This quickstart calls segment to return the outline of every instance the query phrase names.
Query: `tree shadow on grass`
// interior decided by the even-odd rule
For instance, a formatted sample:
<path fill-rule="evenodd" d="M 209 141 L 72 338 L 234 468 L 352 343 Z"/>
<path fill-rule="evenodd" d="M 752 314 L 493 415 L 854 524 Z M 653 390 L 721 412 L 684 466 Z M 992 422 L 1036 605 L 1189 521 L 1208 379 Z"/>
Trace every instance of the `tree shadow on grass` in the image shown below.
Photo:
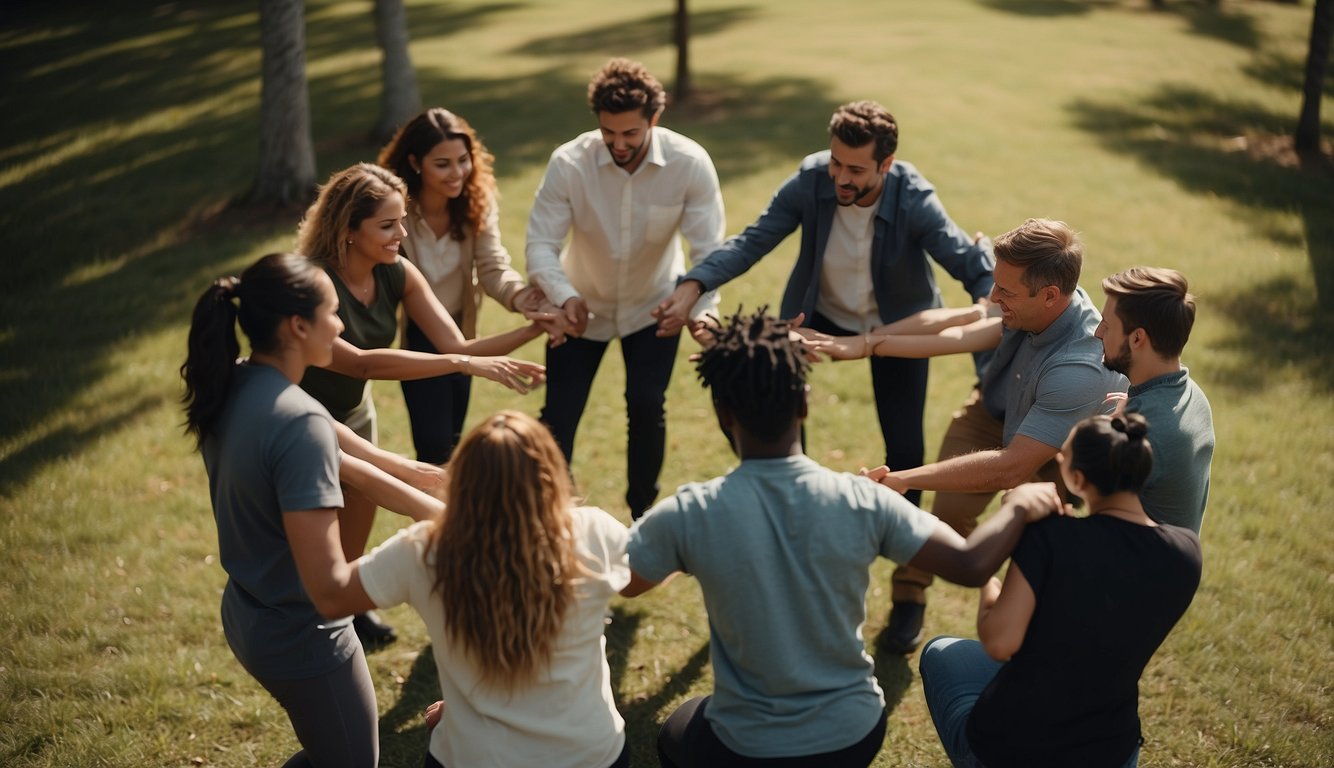
<path fill-rule="evenodd" d="M 1170 2 L 1161 8 L 1153 8 L 1147 0 L 1132 2 L 1121 0 L 979 0 L 979 4 L 1001 12 L 1030 17 L 1057 17 L 1087 15 L 1095 10 L 1118 11 L 1125 13 L 1155 13 L 1166 18 L 1177 17 L 1186 23 L 1191 33 L 1250 49 L 1256 49 L 1261 41 L 1261 34 L 1254 16 L 1239 10 L 1234 5 L 1212 5 L 1202 2 Z"/>
<path fill-rule="evenodd" d="M 1130 156 L 1188 190 L 1224 199 L 1244 210 L 1300 212 L 1303 228 L 1300 235 L 1266 228 L 1272 217 L 1251 217 L 1262 236 L 1286 246 L 1305 245 L 1317 292 L 1308 301 L 1301 286 L 1286 278 L 1242 287 L 1235 294 L 1205 298 L 1219 306 L 1236 333 L 1228 343 L 1242 349 L 1245 368 L 1227 372 L 1232 383 L 1244 388 L 1261 386 L 1266 372 L 1277 366 L 1299 365 L 1308 377 L 1327 390 L 1334 385 L 1334 352 L 1328 345 L 1334 309 L 1334 175 L 1326 158 L 1301 158 L 1291 150 L 1292 116 L 1276 114 L 1258 106 L 1224 101 L 1216 96 L 1190 87 L 1163 85 L 1134 107 L 1079 101 L 1069 108 L 1076 125 L 1098 137 L 1110 151 Z"/>
<path fill-rule="evenodd" d="M 585 54 L 589 51 L 608 51 L 609 55 L 630 55 L 641 56 L 643 51 L 671 45 L 675 13 L 661 13 L 646 16 L 632 22 L 616 22 L 589 28 L 576 32 L 537 38 L 513 47 L 511 53 L 535 56 L 572 56 Z M 755 16 L 758 10 L 752 6 L 734 6 L 732 7 L 693 11 L 689 14 L 689 30 L 692 38 L 716 33 Z"/>

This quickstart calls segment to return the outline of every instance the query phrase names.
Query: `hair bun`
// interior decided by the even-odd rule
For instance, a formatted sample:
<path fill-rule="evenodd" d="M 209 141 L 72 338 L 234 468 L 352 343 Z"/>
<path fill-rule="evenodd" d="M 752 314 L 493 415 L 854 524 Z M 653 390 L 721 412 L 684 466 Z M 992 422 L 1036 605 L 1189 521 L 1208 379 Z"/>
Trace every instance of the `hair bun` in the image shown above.
<path fill-rule="evenodd" d="M 1134 441 L 1142 440 L 1146 436 L 1148 429 L 1147 421 L 1142 415 L 1131 413 L 1112 418 L 1111 423 L 1114 429 L 1125 434 L 1129 440 Z"/>

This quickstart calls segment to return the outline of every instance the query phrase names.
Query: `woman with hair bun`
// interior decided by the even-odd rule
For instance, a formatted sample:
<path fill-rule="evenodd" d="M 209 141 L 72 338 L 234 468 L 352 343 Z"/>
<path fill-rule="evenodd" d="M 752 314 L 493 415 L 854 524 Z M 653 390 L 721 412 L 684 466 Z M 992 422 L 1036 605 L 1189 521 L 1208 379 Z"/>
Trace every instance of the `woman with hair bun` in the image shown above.
<path fill-rule="evenodd" d="M 1147 423 L 1139 414 L 1091 417 L 1074 426 L 1058 457 L 1065 486 L 1088 504 L 1088 517 L 1053 516 L 1028 527 L 1016 547 L 1003 585 L 993 578 L 980 593 L 977 624 L 980 641 L 938 636 L 923 649 L 920 668 L 926 700 L 944 748 L 954 765 L 992 768 L 1060 766 L 1117 767 L 1137 765 L 1142 741 L 1138 709 L 1138 681 L 1147 663 L 1190 604 L 1201 576 L 1201 551 L 1197 535 L 1189 529 L 1157 524 L 1145 512 L 1138 495 L 1154 462 Z"/>
<path fill-rule="evenodd" d="M 510 311 L 522 313 L 530 319 L 542 318 L 558 344 L 562 337 L 552 317 L 538 313 L 545 299 L 540 289 L 529 285 L 511 265 L 511 257 L 501 241 L 499 222 L 499 194 L 493 170 L 494 158 L 465 118 L 437 106 L 424 111 L 404 124 L 379 154 L 378 164 L 405 180 L 407 191 L 406 236 L 401 243 L 405 256 L 421 271 L 435 296 L 455 320 L 466 338 L 474 338 L 483 292 Z M 454 374 L 405 382 L 401 384 L 418 459 L 438 465 L 447 461 L 460 437 L 470 397 L 471 377 Z M 404 329 L 403 348 L 433 353 L 438 349 L 420 326 L 409 317 Z"/>
<path fill-rule="evenodd" d="M 377 467 L 410 477 L 425 467 L 374 449 L 334 422 L 325 408 L 296 385 L 309 366 L 329 365 L 342 324 L 332 281 L 305 257 L 290 253 L 266 255 L 237 277 L 217 279 L 196 303 L 190 330 L 187 359 L 181 367 L 187 433 L 195 437 L 205 464 L 218 534 L 220 562 L 228 576 L 222 597 L 221 617 L 226 639 L 238 661 L 285 708 L 302 748 L 285 765 L 369 767 L 378 759 L 377 706 L 361 643 L 346 621 L 324 620 L 348 614 L 331 612 L 327 597 L 347 578 L 348 565 L 337 542 L 338 510 L 344 503 L 340 480 L 420 520 L 439 513 L 441 503 L 396 482 Z M 235 329 L 238 322 L 251 344 L 251 355 L 243 360 Z"/>

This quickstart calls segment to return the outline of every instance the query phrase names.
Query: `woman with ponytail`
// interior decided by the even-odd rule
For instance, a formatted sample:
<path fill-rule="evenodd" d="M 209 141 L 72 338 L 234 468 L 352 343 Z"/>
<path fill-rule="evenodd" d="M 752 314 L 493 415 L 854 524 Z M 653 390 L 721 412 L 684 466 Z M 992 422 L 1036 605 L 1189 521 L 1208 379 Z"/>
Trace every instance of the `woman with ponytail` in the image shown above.
<path fill-rule="evenodd" d="M 225 636 L 238 661 L 285 708 L 302 748 L 285 765 L 371 767 L 378 761 L 377 707 L 363 649 L 347 620 L 323 620 L 348 615 L 336 598 L 351 572 L 338 543 L 337 511 L 343 504 L 340 480 L 419 520 L 439 514 L 440 503 L 397 482 L 380 469 L 400 470 L 408 477 L 422 468 L 368 446 L 349 431 L 338 432 L 326 409 L 296 385 L 309 366 L 328 365 L 342 324 L 333 285 L 323 271 L 298 254 L 271 254 L 260 259 L 240 276 L 217 279 L 197 302 L 189 335 L 188 357 L 182 366 L 187 433 L 195 437 L 204 460 L 219 539 L 220 562 L 228 576 L 220 608 Z M 238 323 L 252 346 L 249 358 L 243 360 L 235 328 Z"/>
<path fill-rule="evenodd" d="M 624 722 L 615 707 L 603 635 L 609 599 L 629 583 L 626 527 L 601 509 L 574 505 L 564 457 L 547 428 L 530 416 L 506 410 L 487 419 L 464 437 L 448 467 L 445 514 L 437 520 L 407 527 L 356 562 L 344 596 L 348 605 L 385 608 L 407 602 L 420 614 L 430 635 L 444 703 L 430 710 L 442 718 L 432 732 L 426 766 L 496 766 L 556 768 L 619 768 L 629 764 Z"/>
<path fill-rule="evenodd" d="M 981 590 L 977 623 L 980 641 L 938 636 L 923 649 L 920 665 L 924 694 L 944 748 L 955 766 L 1007 767 L 1084 766 L 1088 768 L 1137 766 L 1142 739 L 1138 710 L 1138 682 L 1144 667 L 1190 604 L 1201 577 L 1201 552 L 1198 537 L 1189 529 L 1157 524 L 1145 512 L 1138 497 L 1153 463 L 1147 422 L 1137 414 L 1091 417 L 1075 426 L 1058 456 L 1065 486 L 1088 504 L 1088 517 L 1052 516 L 1027 528 L 1015 550 L 1003 585 L 994 578 Z"/>

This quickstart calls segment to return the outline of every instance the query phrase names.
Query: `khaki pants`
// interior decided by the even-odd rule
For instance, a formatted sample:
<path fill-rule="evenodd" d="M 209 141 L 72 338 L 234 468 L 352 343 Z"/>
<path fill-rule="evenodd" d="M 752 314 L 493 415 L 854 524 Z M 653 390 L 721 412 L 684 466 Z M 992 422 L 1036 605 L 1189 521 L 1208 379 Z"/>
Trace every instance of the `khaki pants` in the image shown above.
<path fill-rule="evenodd" d="M 938 460 L 942 461 L 949 458 L 982 450 L 1002 449 L 1003 423 L 990 415 L 982 404 L 980 390 L 974 389 L 961 408 L 955 412 L 942 442 Z M 977 526 L 978 518 L 986 509 L 998 491 L 974 492 L 937 492 L 930 512 L 962 535 L 967 537 Z M 892 575 L 892 601 L 926 604 L 925 591 L 934 579 L 933 574 L 901 564 Z M 1067 495 L 1061 479 L 1057 462 L 1053 459 L 1042 466 L 1030 480 L 1055 482 L 1063 498 Z"/>

